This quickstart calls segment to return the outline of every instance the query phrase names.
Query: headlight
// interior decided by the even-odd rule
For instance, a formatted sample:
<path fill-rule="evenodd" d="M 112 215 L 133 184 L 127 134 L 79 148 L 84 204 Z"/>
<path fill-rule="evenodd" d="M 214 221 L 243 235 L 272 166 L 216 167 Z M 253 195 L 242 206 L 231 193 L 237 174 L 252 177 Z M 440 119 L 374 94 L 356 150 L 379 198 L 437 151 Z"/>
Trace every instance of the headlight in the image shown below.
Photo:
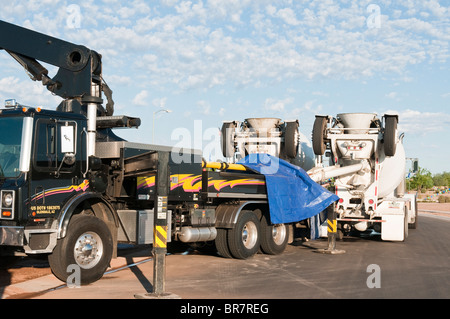
<path fill-rule="evenodd" d="M 13 203 L 13 197 L 12 193 L 8 192 L 9 193 L 4 193 L 3 198 L 3 200 L 2 207 L 7 208 L 7 207 L 11 207 Z"/>
<path fill-rule="evenodd" d="M 11 220 L 14 219 L 14 196 L 15 192 L 14 191 L 6 190 L 2 190 L 1 193 L 1 213 L 0 218 L 3 219 L 7 219 Z"/>

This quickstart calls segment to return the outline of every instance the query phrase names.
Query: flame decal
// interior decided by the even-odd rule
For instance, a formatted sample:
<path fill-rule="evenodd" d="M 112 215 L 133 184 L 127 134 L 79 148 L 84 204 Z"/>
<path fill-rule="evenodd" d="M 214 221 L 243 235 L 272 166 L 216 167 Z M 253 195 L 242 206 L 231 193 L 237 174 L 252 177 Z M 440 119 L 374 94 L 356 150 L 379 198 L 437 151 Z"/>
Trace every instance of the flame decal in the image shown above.
<path fill-rule="evenodd" d="M 217 191 L 221 191 L 224 187 L 228 187 L 232 188 L 236 186 L 247 185 L 265 185 L 265 181 L 253 179 L 236 179 L 238 180 L 233 180 L 229 181 L 225 180 L 210 180 L 208 183 L 208 187 L 213 186 Z"/>
<path fill-rule="evenodd" d="M 185 174 L 178 174 L 178 182 L 176 183 L 171 182 L 170 191 L 180 187 L 186 192 L 197 192 L 201 191 L 202 187 L 201 175 Z M 262 180 L 252 179 L 220 180 L 214 180 L 210 179 L 208 183 L 208 187 L 214 186 L 215 190 L 220 191 L 226 187 L 234 188 L 233 187 L 244 185 L 265 185 L 265 181 Z M 137 181 L 137 188 L 142 189 L 149 188 L 155 186 L 155 176 L 151 176 L 147 177 L 139 177 Z M 170 176 L 172 181 L 173 177 L 177 175 Z"/>
<path fill-rule="evenodd" d="M 197 192 L 201 191 L 202 183 L 201 179 L 201 175 L 184 174 L 180 174 L 178 177 L 178 183 L 172 183 L 171 181 L 171 190 L 172 190 L 181 186 L 185 192 Z"/>
<path fill-rule="evenodd" d="M 137 189 L 148 188 L 155 186 L 155 176 L 150 176 L 148 177 L 138 177 L 137 180 Z"/>
<path fill-rule="evenodd" d="M 77 185 L 71 185 L 66 187 L 49 189 L 39 193 L 33 196 L 31 200 L 37 200 L 46 197 L 59 194 L 75 192 L 86 191 L 89 186 L 89 182 L 88 180 L 84 180 L 81 184 Z"/>

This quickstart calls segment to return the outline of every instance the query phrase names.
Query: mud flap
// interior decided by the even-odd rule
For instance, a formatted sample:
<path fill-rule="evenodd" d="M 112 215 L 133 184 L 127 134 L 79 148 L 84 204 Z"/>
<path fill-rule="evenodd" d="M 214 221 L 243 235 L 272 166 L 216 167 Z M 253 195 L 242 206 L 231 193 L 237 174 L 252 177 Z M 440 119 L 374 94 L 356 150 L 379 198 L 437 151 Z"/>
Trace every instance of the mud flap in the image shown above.
<path fill-rule="evenodd" d="M 391 241 L 405 241 L 404 226 L 405 219 L 403 214 L 391 214 L 389 215 L 383 215 L 383 220 L 385 221 L 382 226 L 381 236 L 382 240 Z"/>
<path fill-rule="evenodd" d="M 386 201 L 381 204 L 378 209 L 382 211 L 382 221 L 383 219 L 381 230 L 381 239 L 388 241 L 403 241 L 407 239 L 408 233 L 408 210 L 405 203 L 410 200 L 401 199 L 397 199 L 394 201 Z"/>
<path fill-rule="evenodd" d="M 401 209 L 393 209 L 388 212 L 383 213 L 382 218 L 384 221 L 381 227 L 381 240 L 400 241 L 404 241 L 408 236 L 408 213 L 403 204 Z"/>

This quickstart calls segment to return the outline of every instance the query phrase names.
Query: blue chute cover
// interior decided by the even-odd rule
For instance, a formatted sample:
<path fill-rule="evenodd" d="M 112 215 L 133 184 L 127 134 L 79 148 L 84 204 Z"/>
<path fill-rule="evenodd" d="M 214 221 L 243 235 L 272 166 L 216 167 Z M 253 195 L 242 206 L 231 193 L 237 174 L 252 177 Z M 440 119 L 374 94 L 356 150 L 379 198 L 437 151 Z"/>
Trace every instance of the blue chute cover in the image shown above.
<path fill-rule="evenodd" d="M 248 168 L 261 174 L 265 175 L 271 222 L 275 224 L 297 222 L 317 215 L 340 198 L 338 196 L 330 192 L 312 180 L 308 175 L 305 170 L 289 163 L 279 158 L 266 154 L 251 154 L 237 162 Z"/>

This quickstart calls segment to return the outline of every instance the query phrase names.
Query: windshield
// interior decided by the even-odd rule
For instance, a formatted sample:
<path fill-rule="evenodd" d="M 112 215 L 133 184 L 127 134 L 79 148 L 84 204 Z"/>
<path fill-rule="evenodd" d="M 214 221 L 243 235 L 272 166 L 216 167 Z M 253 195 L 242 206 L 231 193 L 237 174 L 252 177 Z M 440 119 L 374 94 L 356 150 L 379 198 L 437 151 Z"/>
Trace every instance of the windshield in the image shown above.
<path fill-rule="evenodd" d="M 23 117 L 13 118 L 15 117 L 4 117 L 0 119 L 0 178 L 16 177 L 20 174 L 19 163 L 21 148 Z"/>

